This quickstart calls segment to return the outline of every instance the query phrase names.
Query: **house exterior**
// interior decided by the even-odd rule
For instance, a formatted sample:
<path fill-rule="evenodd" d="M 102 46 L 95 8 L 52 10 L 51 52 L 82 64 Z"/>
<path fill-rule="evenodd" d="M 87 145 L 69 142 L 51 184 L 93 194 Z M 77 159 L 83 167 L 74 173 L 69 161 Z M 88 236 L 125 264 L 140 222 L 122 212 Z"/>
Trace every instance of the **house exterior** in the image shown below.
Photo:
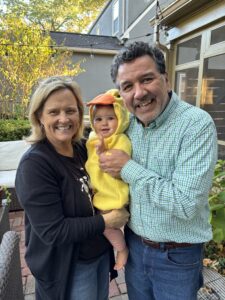
<path fill-rule="evenodd" d="M 58 47 L 63 51 L 65 49 L 73 52 L 73 62 L 81 61 L 81 66 L 85 71 L 81 73 L 75 78 L 81 88 L 83 100 L 86 102 L 90 100 L 98 94 L 104 92 L 104 91 L 113 87 L 112 81 L 110 77 L 110 67 L 112 60 L 114 56 L 122 46 L 120 40 L 116 37 L 108 36 L 104 36 L 85 34 L 81 34 L 65 32 L 50 32 L 51 37 L 55 42 Z"/>
<path fill-rule="evenodd" d="M 102 93 L 109 89 L 113 88 L 113 84 L 110 75 L 110 66 L 114 56 L 122 46 L 120 40 L 115 36 L 110 36 L 87 34 L 82 34 L 67 32 L 55 32 L 51 31 L 50 35 L 54 43 L 54 47 L 60 49 L 61 51 L 68 50 L 72 52 L 72 58 L 73 62 L 81 62 L 82 73 L 78 74 L 75 78 L 81 88 L 82 98 L 84 102 L 88 102 L 100 93 Z M 15 112 L 15 108 L 20 102 L 20 98 L 17 102 L 0 99 L 0 117 L 10 116 Z M 87 108 L 86 113 L 87 115 Z"/>
<path fill-rule="evenodd" d="M 108 2 L 102 12 L 93 24 L 89 32 L 90 34 L 116 36 L 124 43 L 142 40 L 151 44 L 156 44 L 164 51 L 166 58 L 168 72 L 173 90 L 184 100 L 205 110 L 212 116 L 217 127 L 219 151 L 219 157 L 225 158 L 225 0 L 153 0 L 144 0 L 140 1 L 132 0 L 113 0 Z"/>

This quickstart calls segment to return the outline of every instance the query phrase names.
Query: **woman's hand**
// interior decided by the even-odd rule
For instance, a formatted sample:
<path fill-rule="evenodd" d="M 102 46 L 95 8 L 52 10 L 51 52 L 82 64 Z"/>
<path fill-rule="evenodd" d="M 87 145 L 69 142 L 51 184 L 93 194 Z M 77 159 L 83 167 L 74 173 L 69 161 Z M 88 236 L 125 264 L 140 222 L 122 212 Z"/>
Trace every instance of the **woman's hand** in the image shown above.
<path fill-rule="evenodd" d="M 110 213 L 102 214 L 105 223 L 105 227 L 114 228 L 120 228 L 124 226 L 128 221 L 129 217 L 129 213 L 128 212 L 125 208 L 120 208 L 122 209 L 115 209 L 109 212 Z"/>

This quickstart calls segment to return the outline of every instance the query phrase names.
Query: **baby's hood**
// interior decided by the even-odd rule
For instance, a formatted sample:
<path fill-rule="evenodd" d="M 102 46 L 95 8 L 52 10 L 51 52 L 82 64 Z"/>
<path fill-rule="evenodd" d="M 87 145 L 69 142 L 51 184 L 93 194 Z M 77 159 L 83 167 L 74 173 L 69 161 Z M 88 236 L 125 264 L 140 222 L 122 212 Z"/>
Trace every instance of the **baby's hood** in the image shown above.
<path fill-rule="evenodd" d="M 118 90 L 116 89 L 111 89 L 106 92 L 107 93 L 101 94 L 99 95 L 89 102 L 88 101 L 87 106 L 89 106 L 89 113 L 91 125 L 91 126 L 94 131 L 93 122 L 93 118 L 94 106 L 99 104 L 100 105 L 113 105 L 115 113 L 117 117 L 118 121 L 118 126 L 114 134 L 118 134 L 122 133 L 128 128 L 129 122 L 129 113 L 125 107 L 123 101 L 122 97 L 120 95 Z"/>

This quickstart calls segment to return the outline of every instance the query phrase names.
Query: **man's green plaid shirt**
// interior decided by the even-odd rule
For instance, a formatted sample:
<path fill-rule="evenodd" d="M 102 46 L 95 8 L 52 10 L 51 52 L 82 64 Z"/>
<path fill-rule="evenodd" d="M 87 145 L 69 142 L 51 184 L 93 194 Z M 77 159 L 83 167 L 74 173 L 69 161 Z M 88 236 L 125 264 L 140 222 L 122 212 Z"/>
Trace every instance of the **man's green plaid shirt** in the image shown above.
<path fill-rule="evenodd" d="M 123 168 L 121 172 L 122 179 L 130 185 L 130 209 L 131 217 L 128 225 L 136 234 L 148 239 L 159 242 L 173 241 L 177 242 L 200 243 L 212 239 L 212 231 L 208 220 L 209 218 L 208 195 L 212 182 L 213 171 L 217 160 L 217 137 L 214 122 L 208 113 L 179 99 L 173 92 L 170 101 L 163 113 L 146 128 L 132 115 L 127 133 L 132 143 L 132 158 Z"/>

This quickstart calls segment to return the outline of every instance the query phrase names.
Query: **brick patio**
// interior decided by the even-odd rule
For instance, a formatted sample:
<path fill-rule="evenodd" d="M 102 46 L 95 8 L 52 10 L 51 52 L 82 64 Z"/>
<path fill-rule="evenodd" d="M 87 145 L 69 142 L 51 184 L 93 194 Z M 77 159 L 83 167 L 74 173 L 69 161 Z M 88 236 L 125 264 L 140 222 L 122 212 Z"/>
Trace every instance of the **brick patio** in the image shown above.
<path fill-rule="evenodd" d="M 20 237 L 20 252 L 22 273 L 23 285 L 24 290 L 25 300 L 35 300 L 34 293 L 34 279 L 30 271 L 25 262 L 24 257 L 25 250 L 24 241 L 25 236 L 24 235 L 24 216 L 23 211 L 18 211 L 9 213 L 11 230 L 13 230 L 19 233 Z M 126 293 L 126 286 L 124 278 L 124 272 L 120 270 L 119 275 L 116 279 L 111 282 L 110 287 L 109 296 L 111 300 L 128 300 L 128 297 Z"/>
<path fill-rule="evenodd" d="M 16 212 L 10 212 L 10 223 L 11 229 L 19 233 L 20 237 L 20 249 L 21 263 L 23 284 L 24 290 L 25 300 L 35 300 L 34 293 L 34 279 L 24 259 L 25 246 L 24 245 L 24 216 L 23 211 L 18 211 Z M 205 281 L 207 288 L 206 287 L 200 290 L 198 296 L 198 300 L 204 300 L 225 299 L 225 277 L 223 277 L 215 271 L 205 268 L 203 273 Z M 111 300 L 128 300 L 127 291 L 124 276 L 124 271 L 120 271 L 119 275 L 116 279 L 112 281 L 110 285 L 109 298 Z"/>

